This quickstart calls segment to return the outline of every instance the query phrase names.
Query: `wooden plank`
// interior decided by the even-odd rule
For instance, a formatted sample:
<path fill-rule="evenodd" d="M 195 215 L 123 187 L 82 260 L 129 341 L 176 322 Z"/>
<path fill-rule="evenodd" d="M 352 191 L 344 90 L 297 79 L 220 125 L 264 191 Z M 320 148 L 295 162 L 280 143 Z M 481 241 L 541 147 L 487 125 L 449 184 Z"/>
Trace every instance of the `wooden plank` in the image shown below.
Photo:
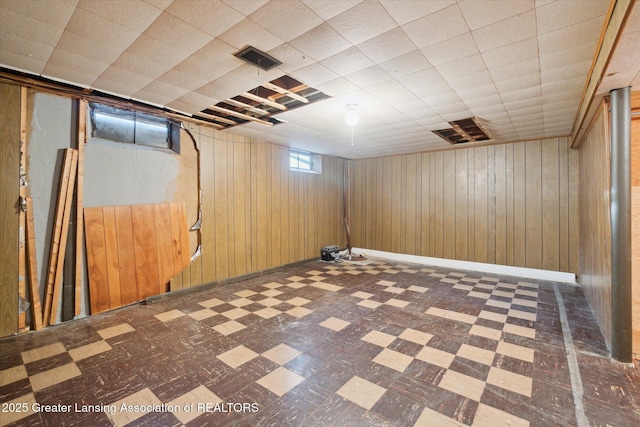
<path fill-rule="evenodd" d="M 171 237 L 172 255 L 171 264 L 174 276 L 180 273 L 184 269 L 182 257 L 182 247 L 181 234 L 186 231 L 180 226 L 179 215 L 179 203 L 169 203 L 169 215 L 171 231 Z"/>
<path fill-rule="evenodd" d="M 403 253 L 413 254 L 417 254 L 416 248 L 418 235 L 416 227 L 416 220 L 417 216 L 416 207 L 419 200 L 416 193 L 417 189 L 416 180 L 418 179 L 417 168 L 417 155 L 409 155 L 405 156 L 406 160 L 404 171 L 404 176 L 406 176 L 406 186 L 403 192 L 405 200 L 405 229 L 404 231 L 406 243 Z"/>
<path fill-rule="evenodd" d="M 104 228 L 103 215 L 103 211 L 101 207 L 84 208 L 84 220 L 87 251 L 87 266 L 89 278 L 89 295 L 91 314 L 95 314 L 109 310 L 109 289 L 106 256 Z"/>
<path fill-rule="evenodd" d="M 560 271 L 560 208 L 561 204 L 560 195 L 559 144 L 558 139 L 550 139 L 542 142 L 541 147 L 542 177 L 542 226 L 541 230 L 542 244 L 542 260 L 541 265 L 544 270 Z"/>
<path fill-rule="evenodd" d="M 468 232 L 467 227 L 468 223 L 468 208 L 467 204 L 468 192 L 468 155 L 471 155 L 471 164 L 473 161 L 473 151 L 465 149 L 454 150 L 455 156 L 455 226 L 456 230 L 455 235 L 455 259 L 460 260 L 469 260 L 468 255 Z"/>
<path fill-rule="evenodd" d="M 172 230 L 170 204 L 153 204 L 155 227 L 155 231 L 157 242 L 158 271 L 159 279 L 160 293 L 166 293 L 169 288 L 168 283 L 175 274 L 175 270 L 173 264 L 173 247 Z"/>
<path fill-rule="evenodd" d="M 132 210 L 133 235 L 136 264 L 137 294 L 137 299 L 141 300 L 149 296 L 160 294 L 159 278 L 157 266 L 158 261 L 157 252 L 156 233 L 153 205 L 137 205 Z"/>
<path fill-rule="evenodd" d="M 433 256 L 438 257 L 444 257 L 444 184 L 443 180 L 444 176 L 444 152 L 432 153 L 434 165 L 432 169 L 434 176 L 430 183 L 433 185 L 433 191 L 434 199 L 432 204 L 433 208 L 433 215 L 434 221 L 431 228 L 433 235 Z"/>
<path fill-rule="evenodd" d="M 429 154 L 423 153 L 420 158 L 421 166 L 421 200 L 422 202 L 420 211 L 421 215 L 420 221 L 421 239 L 420 250 L 419 255 L 424 256 L 429 256 L 429 243 L 431 230 L 430 229 L 430 193 L 429 195 L 430 184 L 429 180 L 431 175 L 430 170 Z"/>
<path fill-rule="evenodd" d="M 84 234 L 83 216 L 84 210 L 84 155 L 85 145 L 87 141 L 86 134 L 86 116 L 87 104 L 85 100 L 81 99 L 78 102 L 78 155 L 77 172 L 76 195 L 76 231 L 75 254 L 76 258 L 75 263 L 75 286 L 74 309 L 74 315 L 78 317 L 81 313 L 84 267 Z"/>
<path fill-rule="evenodd" d="M 216 265 L 217 279 L 229 277 L 229 252 L 228 229 L 228 207 L 229 197 L 228 193 L 227 156 L 227 141 L 215 141 L 214 149 L 214 165 L 215 169 L 214 182 L 215 191 L 214 198 L 214 212 L 216 260 Z"/>
<path fill-rule="evenodd" d="M 526 202 L 525 219 L 525 249 L 526 257 L 525 266 L 529 268 L 542 268 L 542 203 L 542 192 L 541 141 L 528 141 L 525 150 L 526 189 L 525 204 Z"/>
<path fill-rule="evenodd" d="M 56 268 L 53 289 L 53 296 L 49 324 L 57 322 L 58 308 L 62 291 L 62 284 L 64 269 L 64 264 L 67 245 L 67 241 L 72 209 L 73 194 L 75 187 L 75 182 L 77 167 L 77 158 L 78 152 L 74 149 L 69 149 L 72 155 L 66 192 L 62 222 Z"/>
<path fill-rule="evenodd" d="M 214 197 L 215 193 L 214 172 L 214 142 L 212 138 L 204 138 L 200 137 L 200 145 L 202 200 L 202 212 L 203 222 L 201 230 L 202 257 L 203 259 L 203 279 L 205 283 L 213 282 L 216 278 L 215 218 L 215 210 Z M 174 215 L 177 215 L 177 206 L 175 206 L 175 213 L 172 209 L 172 228 L 174 224 Z M 181 234 L 176 234 L 175 229 L 172 236 L 178 236 Z M 176 265 L 183 265 L 180 260 Z M 179 285 L 182 286 L 181 280 Z"/>
<path fill-rule="evenodd" d="M 182 259 L 182 269 L 186 268 L 191 262 L 191 254 L 189 234 L 187 222 L 186 217 L 186 208 L 184 203 L 178 203 L 178 214 L 179 226 L 181 230 L 180 237 L 180 251 Z"/>
<path fill-rule="evenodd" d="M 525 142 L 513 143 L 513 193 L 512 197 L 513 205 L 512 215 L 513 219 L 513 261 L 512 265 L 520 267 L 526 267 L 526 241 L 525 237 L 526 229 L 526 199 L 527 185 L 525 167 Z"/>
<path fill-rule="evenodd" d="M 474 261 L 479 262 L 486 263 L 488 258 L 487 251 L 488 229 L 487 231 L 488 213 L 487 206 L 488 202 L 487 147 L 479 147 L 474 149 L 475 153 L 475 171 L 474 194 L 475 201 L 474 204 Z"/>
<path fill-rule="evenodd" d="M 507 190 L 506 192 L 507 185 L 506 150 L 505 145 L 497 145 L 495 148 L 495 236 L 495 263 L 503 265 L 507 264 L 507 247 L 506 243 L 507 237 Z"/>
<path fill-rule="evenodd" d="M 46 284 L 45 291 L 45 304 L 43 318 L 44 327 L 50 325 L 50 318 L 54 287 L 58 258 L 60 247 L 60 238 L 63 225 L 63 221 L 65 202 L 69 180 L 69 174 L 73 154 L 70 148 L 65 151 L 59 186 L 56 208 L 54 219 L 54 228 L 52 233 Z"/>
<path fill-rule="evenodd" d="M 121 291 L 120 266 L 119 249 L 119 237 L 117 231 L 117 226 L 114 206 L 107 206 L 103 208 L 103 221 L 104 227 L 105 249 L 109 295 L 109 308 L 114 309 L 122 306 Z M 126 263 L 130 263 L 130 260 L 125 260 Z"/>
<path fill-rule="evenodd" d="M 496 223 L 495 214 L 496 205 L 495 172 L 495 146 L 487 146 L 487 211 L 487 245 L 486 243 L 487 259 L 487 263 L 495 264 L 496 229 L 495 227 Z"/>
<path fill-rule="evenodd" d="M 119 291 L 121 303 L 124 306 L 138 301 L 136 273 L 136 265 L 135 248 L 133 236 L 133 224 L 132 219 L 131 206 L 114 206 L 115 226 L 117 238 L 120 291 Z"/>
<path fill-rule="evenodd" d="M 22 85 L 20 94 L 20 171 L 19 192 L 21 200 L 21 208 L 19 212 L 19 237 L 18 254 L 19 258 L 18 290 L 19 296 L 25 301 L 27 301 L 26 284 L 27 272 L 26 257 L 27 259 L 26 246 L 26 218 L 24 202 L 27 196 L 27 183 L 26 179 L 27 159 L 28 144 L 27 135 L 27 88 Z M 18 321 L 19 332 L 25 330 L 26 324 L 26 310 L 19 314 Z"/>
<path fill-rule="evenodd" d="M 456 239 L 455 218 L 455 179 L 456 167 L 455 163 L 456 159 L 455 150 L 450 150 L 443 153 L 444 158 L 443 181 L 443 258 L 455 259 L 455 243 Z"/>
<path fill-rule="evenodd" d="M 42 309 L 40 299 L 40 293 L 37 268 L 35 226 L 33 208 L 33 201 L 31 197 L 26 197 L 26 204 L 27 209 L 26 213 L 27 261 L 28 266 L 32 314 L 32 324 L 35 330 L 39 330 L 43 327 L 42 320 Z"/>

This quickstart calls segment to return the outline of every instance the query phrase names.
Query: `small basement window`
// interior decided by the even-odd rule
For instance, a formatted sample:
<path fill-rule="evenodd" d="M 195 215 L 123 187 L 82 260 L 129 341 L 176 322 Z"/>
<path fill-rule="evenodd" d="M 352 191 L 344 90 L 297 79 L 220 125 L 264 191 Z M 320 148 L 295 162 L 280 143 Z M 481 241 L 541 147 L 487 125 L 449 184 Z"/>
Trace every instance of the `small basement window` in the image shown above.
<path fill-rule="evenodd" d="M 321 155 L 291 148 L 289 151 L 289 162 L 290 170 L 293 171 L 320 174 L 322 173 L 322 159 Z"/>
<path fill-rule="evenodd" d="M 97 103 L 90 103 L 90 110 L 92 131 L 90 135 L 94 137 L 118 142 L 172 150 L 176 153 L 180 153 L 180 124 L 163 117 L 113 107 Z"/>

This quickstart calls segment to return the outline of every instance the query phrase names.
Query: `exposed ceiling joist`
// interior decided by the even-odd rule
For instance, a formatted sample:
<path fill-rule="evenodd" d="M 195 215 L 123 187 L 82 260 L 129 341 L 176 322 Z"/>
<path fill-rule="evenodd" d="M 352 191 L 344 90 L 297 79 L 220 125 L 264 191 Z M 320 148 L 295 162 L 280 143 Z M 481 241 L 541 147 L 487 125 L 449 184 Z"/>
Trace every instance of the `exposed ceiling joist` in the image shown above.
<path fill-rule="evenodd" d="M 242 113 L 228 109 L 214 105 L 209 107 L 208 109 L 216 111 L 246 120 L 252 121 L 266 126 L 273 126 L 272 123 L 255 117 Z"/>
<path fill-rule="evenodd" d="M 240 107 L 244 108 L 262 115 L 267 115 L 271 114 L 269 111 L 250 105 L 234 99 L 230 98 L 231 99 L 227 99 L 223 102 L 227 103 Z"/>
<path fill-rule="evenodd" d="M 298 101 L 305 103 L 310 103 L 308 99 L 293 92 L 289 90 L 276 85 L 271 83 L 266 83 L 261 86 L 287 96 Z"/>
<path fill-rule="evenodd" d="M 246 92 L 245 92 L 240 95 L 246 98 L 251 99 L 272 107 L 283 111 L 287 111 L 287 107 L 283 105 L 265 98 Z"/>

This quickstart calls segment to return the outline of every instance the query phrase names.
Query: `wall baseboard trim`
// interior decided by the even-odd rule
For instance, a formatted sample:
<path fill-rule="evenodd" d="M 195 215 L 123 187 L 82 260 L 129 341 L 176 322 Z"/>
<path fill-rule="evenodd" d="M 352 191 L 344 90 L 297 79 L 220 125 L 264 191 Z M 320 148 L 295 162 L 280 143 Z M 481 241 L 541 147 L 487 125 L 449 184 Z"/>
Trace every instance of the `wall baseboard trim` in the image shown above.
<path fill-rule="evenodd" d="M 439 258 L 412 255 L 404 254 L 360 248 L 352 248 L 352 252 L 376 258 L 382 258 L 405 262 L 442 267 L 464 270 L 469 270 L 504 275 L 533 279 L 550 281 L 573 284 L 576 284 L 576 275 L 571 273 L 501 265 Z"/>

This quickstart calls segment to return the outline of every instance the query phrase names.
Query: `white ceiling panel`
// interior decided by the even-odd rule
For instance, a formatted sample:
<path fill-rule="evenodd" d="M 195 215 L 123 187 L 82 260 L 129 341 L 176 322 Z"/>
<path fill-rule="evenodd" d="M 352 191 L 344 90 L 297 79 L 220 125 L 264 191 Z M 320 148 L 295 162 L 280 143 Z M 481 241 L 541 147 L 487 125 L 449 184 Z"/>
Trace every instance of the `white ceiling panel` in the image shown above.
<path fill-rule="evenodd" d="M 0 67 L 7 75 L 17 70 L 193 115 L 222 100 L 231 98 L 287 74 L 333 98 L 275 116 L 286 122 L 272 128 L 250 123 L 230 128 L 229 132 L 348 158 L 362 158 L 451 147 L 430 131 L 449 127 L 447 121 L 476 115 L 499 143 L 521 139 L 566 136 L 571 132 L 609 7 L 609 0 L 517 0 L 174 0 L 58 0 L 53 8 L 50 1 L 0 0 Z M 598 91 L 602 93 L 616 87 L 640 83 L 640 15 L 637 1 Z M 249 44 L 283 62 L 266 72 L 233 56 Z M 356 146 L 350 147 L 350 128 L 343 123 L 347 103 L 356 103 L 361 120 L 354 130 Z"/>

